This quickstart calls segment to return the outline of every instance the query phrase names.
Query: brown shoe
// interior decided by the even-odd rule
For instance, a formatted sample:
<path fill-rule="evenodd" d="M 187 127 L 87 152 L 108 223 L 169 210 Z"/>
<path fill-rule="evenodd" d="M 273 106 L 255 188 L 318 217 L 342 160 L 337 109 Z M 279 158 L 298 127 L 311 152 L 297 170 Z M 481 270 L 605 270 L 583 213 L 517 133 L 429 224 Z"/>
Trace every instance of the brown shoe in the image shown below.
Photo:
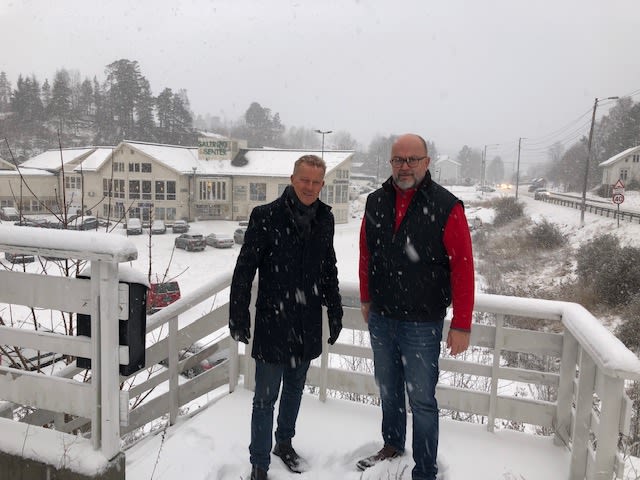
<path fill-rule="evenodd" d="M 375 454 L 365 458 L 358 461 L 356 465 L 357 468 L 362 471 L 373 466 L 382 461 L 393 459 L 403 455 L 403 452 L 398 451 L 397 449 L 389 445 L 385 445 L 384 447 Z"/>

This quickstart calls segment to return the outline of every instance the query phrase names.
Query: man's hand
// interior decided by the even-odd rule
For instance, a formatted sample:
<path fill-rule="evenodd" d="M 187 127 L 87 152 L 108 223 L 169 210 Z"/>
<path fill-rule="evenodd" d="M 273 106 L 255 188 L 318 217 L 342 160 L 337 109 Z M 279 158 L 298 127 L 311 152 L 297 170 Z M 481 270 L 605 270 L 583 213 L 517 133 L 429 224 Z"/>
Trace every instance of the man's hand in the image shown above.
<path fill-rule="evenodd" d="M 338 338 L 342 329 L 342 325 L 341 321 L 337 322 L 330 322 L 329 325 L 330 334 L 328 340 L 329 345 L 334 345 Z"/>
<path fill-rule="evenodd" d="M 447 338 L 447 346 L 450 350 L 450 354 L 454 356 L 463 352 L 466 351 L 469 345 L 470 336 L 470 332 L 458 330 L 450 329 Z"/>
<path fill-rule="evenodd" d="M 251 337 L 249 328 L 245 328 L 247 329 L 237 329 L 230 330 L 230 333 L 232 337 L 235 341 L 245 343 L 243 344 L 248 344 L 249 342 L 249 338 Z"/>
<path fill-rule="evenodd" d="M 363 316 L 365 323 L 368 323 L 370 307 L 370 303 L 368 302 L 364 302 L 362 303 L 361 304 L 361 312 Z"/>

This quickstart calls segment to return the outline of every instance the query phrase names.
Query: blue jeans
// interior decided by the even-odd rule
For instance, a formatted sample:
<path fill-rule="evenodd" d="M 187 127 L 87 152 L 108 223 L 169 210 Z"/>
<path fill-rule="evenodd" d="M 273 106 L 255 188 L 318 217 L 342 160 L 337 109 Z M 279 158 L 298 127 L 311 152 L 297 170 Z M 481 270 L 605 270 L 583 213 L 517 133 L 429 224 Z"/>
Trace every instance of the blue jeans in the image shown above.
<path fill-rule="evenodd" d="M 272 437 L 274 407 L 282 384 L 277 425 L 275 434 L 276 442 L 288 442 L 295 436 L 295 426 L 300 406 L 303 389 L 310 362 L 304 362 L 296 367 L 291 367 L 287 365 L 272 364 L 256 360 L 255 387 L 251 424 L 250 462 L 268 472 L 273 435 Z"/>
<path fill-rule="evenodd" d="M 415 466 L 412 472 L 412 480 L 435 480 L 437 472 L 437 454 L 439 430 L 439 412 L 435 394 L 439 373 L 438 361 L 441 347 L 443 320 L 423 322 L 399 321 L 372 312 L 369 317 L 368 324 L 374 358 L 375 378 L 380 390 L 383 416 L 382 425 L 382 435 L 385 444 L 403 452 L 405 447 L 406 433 L 406 414 L 405 387 L 408 396 L 413 418 L 413 438 L 412 447 Z"/>

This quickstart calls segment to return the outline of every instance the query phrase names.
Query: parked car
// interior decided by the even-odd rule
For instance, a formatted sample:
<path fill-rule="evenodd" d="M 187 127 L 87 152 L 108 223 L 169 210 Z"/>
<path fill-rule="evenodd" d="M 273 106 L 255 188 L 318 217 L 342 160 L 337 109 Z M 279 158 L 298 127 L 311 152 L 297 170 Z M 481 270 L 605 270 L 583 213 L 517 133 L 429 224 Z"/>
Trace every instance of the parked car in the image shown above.
<path fill-rule="evenodd" d="M 172 226 L 172 232 L 175 233 L 185 233 L 189 231 L 190 225 L 184 220 L 175 220 Z"/>
<path fill-rule="evenodd" d="M 234 239 L 230 235 L 217 233 L 212 233 L 206 236 L 206 244 L 212 246 L 216 248 L 229 248 L 233 247 L 234 243 Z"/>
<path fill-rule="evenodd" d="M 229 349 L 217 349 L 214 353 L 203 359 L 194 365 L 182 371 L 181 375 L 187 378 L 191 379 L 212 368 L 224 361 L 229 357 Z M 197 343 L 179 351 L 179 361 L 182 361 L 192 357 L 202 351 L 205 347 Z M 160 361 L 161 365 L 168 366 L 168 361 L 165 359 Z"/>
<path fill-rule="evenodd" d="M 244 227 L 248 226 L 249 222 L 245 220 L 241 221 L 239 221 L 238 224 L 240 227 Z"/>
<path fill-rule="evenodd" d="M 201 251 L 205 249 L 206 245 L 205 237 L 201 234 L 191 233 L 184 233 L 175 238 L 175 248 L 180 248 L 184 249 L 188 251 Z"/>
<path fill-rule="evenodd" d="M 163 220 L 154 220 L 151 225 L 151 233 L 154 234 L 162 234 L 166 233 L 166 226 Z"/>
<path fill-rule="evenodd" d="M 244 238 L 247 227 L 240 227 L 235 230 L 233 236 L 235 243 L 242 245 L 244 242 Z"/>
<path fill-rule="evenodd" d="M 94 216 L 74 216 L 69 219 L 66 227 L 70 230 L 95 230 L 99 227 L 99 223 L 98 219 Z"/>
<path fill-rule="evenodd" d="M 19 213 L 14 207 L 4 207 L 0 208 L 0 219 L 7 221 L 19 221 L 20 218 Z"/>
<path fill-rule="evenodd" d="M 31 263 L 35 261 L 35 257 L 33 255 L 23 254 L 15 254 L 7 252 L 5 254 L 5 259 L 10 262 L 14 264 L 19 263 Z"/>
<path fill-rule="evenodd" d="M 549 193 L 547 189 L 545 188 L 539 188 L 534 191 L 534 199 L 536 200 L 540 200 L 549 195 Z"/>
<path fill-rule="evenodd" d="M 129 218 L 126 225 L 127 235 L 137 235 L 142 234 L 142 223 L 140 219 L 138 218 Z"/>
<path fill-rule="evenodd" d="M 476 188 L 477 191 L 486 192 L 495 192 L 495 188 L 492 187 L 487 185 L 477 185 Z"/>
<path fill-rule="evenodd" d="M 181 294 L 179 285 L 177 281 L 166 281 L 168 282 L 155 283 L 151 283 L 147 295 L 147 313 L 151 314 L 173 303 L 181 298 Z"/>

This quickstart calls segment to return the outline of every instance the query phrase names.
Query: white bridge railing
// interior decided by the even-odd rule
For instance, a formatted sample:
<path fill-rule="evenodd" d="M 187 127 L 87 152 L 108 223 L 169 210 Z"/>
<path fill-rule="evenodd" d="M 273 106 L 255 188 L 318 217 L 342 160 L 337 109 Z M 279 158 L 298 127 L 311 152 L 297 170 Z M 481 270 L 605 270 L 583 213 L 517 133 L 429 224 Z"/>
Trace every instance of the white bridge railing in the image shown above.
<path fill-rule="evenodd" d="M 72 364 L 54 377 L 0 366 L 0 400 L 11 402 L 4 414 L 12 419 L 15 409 L 26 404 L 37 410 L 21 419 L 34 425 L 52 424 L 61 432 L 75 432 L 89 426 L 93 446 L 110 459 L 121 450 L 121 436 L 156 423 L 176 423 L 182 406 L 224 385 L 233 392 L 242 376 L 245 389 L 253 386 L 253 364 L 249 349 L 231 340 L 227 334 L 229 273 L 221 275 L 147 319 L 147 345 L 145 370 L 127 378 L 118 376 L 118 363 L 126 364 L 126 348 L 118 348 L 117 319 L 118 263 L 136 258 L 127 239 L 115 237 L 113 243 L 98 234 L 91 249 L 68 248 L 95 235 L 84 232 L 54 232 L 45 246 L 12 229 L 11 238 L 0 237 L 0 251 L 85 259 L 91 262 L 90 282 L 9 271 L 0 272 L 0 303 L 33 306 L 92 315 L 92 338 L 62 336 L 0 326 L 0 344 L 27 347 L 91 358 L 94 369 L 89 385 L 78 379 L 80 370 Z M 582 307 L 573 303 L 481 294 L 477 296 L 470 352 L 458 358 L 442 357 L 440 364 L 442 378 L 437 391 L 440 408 L 484 416 L 491 431 L 500 420 L 530 424 L 553 433 L 560 447 L 571 450 L 570 480 L 623 478 L 624 460 L 619 448 L 619 437 L 629 432 L 631 404 L 625 393 L 625 381 L 640 381 L 640 360 Z M 358 364 L 372 364 L 366 328 L 360 314 L 357 283 L 340 282 L 345 310 L 344 329 L 339 342 L 332 346 L 325 344 L 323 355 L 311 367 L 306 381 L 322 400 L 333 393 L 354 398 L 360 395 L 377 396 L 378 390 L 370 370 L 354 368 Z M 525 385 L 551 392 L 543 399 L 521 397 L 512 385 Z M 535 323 L 556 321 L 558 328 L 548 331 L 515 327 L 520 319 Z M 517 354 L 534 356 L 542 361 L 513 366 L 507 361 Z M 211 368 L 200 368 L 204 360 L 216 357 L 221 362 Z M 461 378 L 481 378 L 482 382 L 456 381 Z M 72 400 L 77 393 L 83 401 Z"/>

